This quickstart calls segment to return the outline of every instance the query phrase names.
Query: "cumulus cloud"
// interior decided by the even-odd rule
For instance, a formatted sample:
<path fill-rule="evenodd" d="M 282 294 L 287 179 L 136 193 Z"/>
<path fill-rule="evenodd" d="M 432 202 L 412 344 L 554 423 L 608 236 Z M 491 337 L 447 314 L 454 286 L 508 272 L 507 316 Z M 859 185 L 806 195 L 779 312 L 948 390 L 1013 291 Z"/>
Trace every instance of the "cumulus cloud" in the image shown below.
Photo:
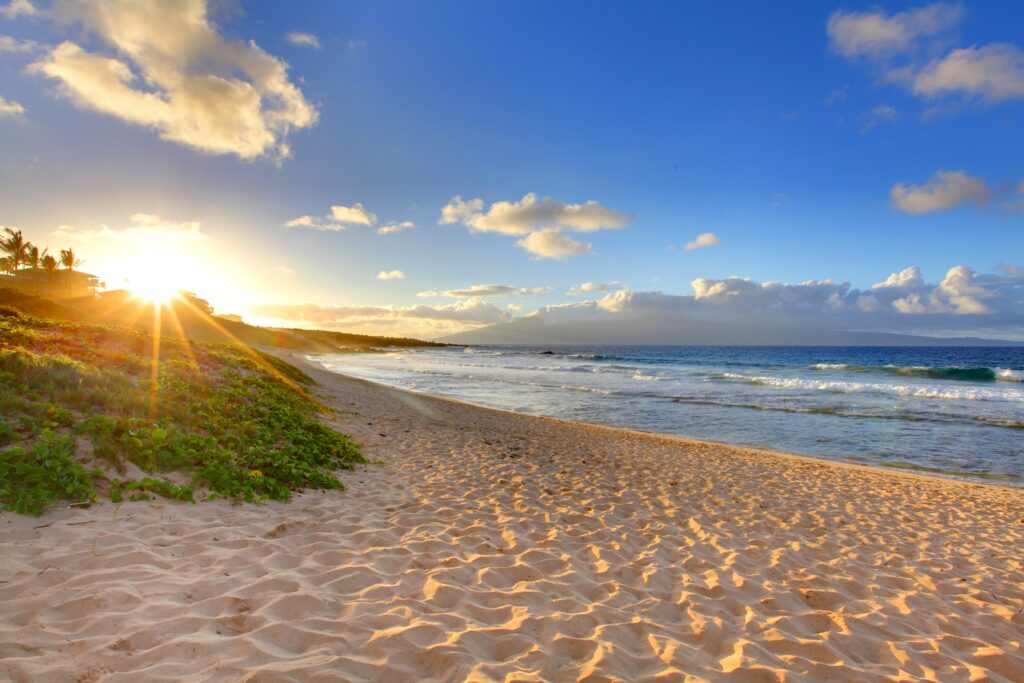
<path fill-rule="evenodd" d="M 334 221 L 345 223 L 367 226 L 373 225 L 377 220 L 377 216 L 371 212 L 367 211 L 361 203 L 356 203 L 349 207 L 341 205 L 332 205 L 330 216 Z"/>
<path fill-rule="evenodd" d="M 39 13 L 38 9 L 28 0 L 11 0 L 5 5 L 0 7 L 0 14 L 9 19 L 14 19 L 20 16 L 33 16 Z"/>
<path fill-rule="evenodd" d="M 314 126 L 318 113 L 288 77 L 286 64 L 254 44 L 226 40 L 208 18 L 206 0 L 158 0 L 142 3 L 126 0 L 55 0 L 51 14 L 61 24 L 80 24 L 112 50 L 112 55 L 88 51 L 71 40 L 60 43 L 30 67 L 30 71 L 58 82 L 59 92 L 81 108 L 95 110 L 157 131 L 161 138 L 210 154 L 232 154 L 244 159 L 269 156 L 280 159 L 290 156 L 287 136 L 291 130 Z"/>
<path fill-rule="evenodd" d="M 920 270 L 917 266 L 912 266 L 900 271 L 889 275 L 886 280 L 872 285 L 871 289 L 905 288 L 910 287 L 918 287 L 923 285 L 923 280 Z"/>
<path fill-rule="evenodd" d="M 292 219 L 284 223 L 284 227 L 291 228 L 303 228 L 324 231 L 339 231 L 344 230 L 353 225 L 360 226 L 373 226 L 377 221 L 377 215 L 364 208 L 362 204 L 357 202 L 351 206 L 337 205 L 330 206 L 330 212 L 324 217 L 305 215 Z"/>
<path fill-rule="evenodd" d="M 467 288 L 442 291 L 431 290 L 419 292 L 417 296 L 425 298 L 432 298 L 441 297 L 456 298 L 518 296 L 536 296 L 551 291 L 552 287 L 519 287 L 508 285 L 486 284 L 477 284 Z"/>
<path fill-rule="evenodd" d="M 406 306 L 328 306 L 311 304 L 289 305 L 259 305 L 251 307 L 250 313 L 262 319 L 263 324 L 333 329 L 370 334 L 399 334 L 425 337 L 438 336 L 513 319 L 513 313 L 479 298 L 472 298 L 448 304 L 435 306 L 422 305 Z"/>
<path fill-rule="evenodd" d="M 1011 99 L 1024 98 L 1024 52 L 1014 44 L 999 43 L 950 49 L 946 33 L 960 22 L 965 14 L 960 4 L 938 3 L 890 15 L 880 8 L 858 13 L 839 9 L 831 14 L 826 27 L 833 50 L 849 59 L 866 59 L 878 70 L 883 81 L 901 86 L 920 97 L 930 99 L 945 96 L 955 96 L 994 103 Z"/>
<path fill-rule="evenodd" d="M 57 237 L 70 240 L 87 242 L 99 239 L 141 243 L 150 242 L 192 242 L 205 240 L 208 236 L 202 232 L 200 221 L 171 221 L 152 214 L 136 213 L 129 216 L 129 226 L 114 228 L 105 225 L 92 229 L 81 229 L 67 225 L 61 226 L 52 234 Z"/>
<path fill-rule="evenodd" d="M 26 109 L 19 103 L 15 101 L 6 99 L 0 96 L 0 117 L 8 116 L 9 117 L 21 117 L 25 115 Z"/>
<path fill-rule="evenodd" d="M 286 40 L 296 45 L 308 47 L 315 49 L 320 49 L 321 45 L 317 37 L 313 34 L 293 31 L 288 33 L 286 36 Z"/>
<path fill-rule="evenodd" d="M 713 232 L 706 232 L 704 233 L 700 233 L 696 238 L 685 245 L 685 250 L 688 251 L 720 245 L 721 241 Z"/>
<path fill-rule="evenodd" d="M 548 197 L 540 198 L 536 193 L 529 193 L 518 201 L 495 201 L 486 211 L 483 199 L 463 200 L 461 196 L 456 196 L 442 209 L 439 224 L 446 225 L 460 223 L 469 228 L 471 232 L 494 233 L 512 236 L 524 236 L 515 243 L 539 258 L 560 259 L 590 250 L 591 244 L 572 239 L 566 232 L 591 232 L 625 227 L 630 220 L 626 214 L 606 207 L 592 200 L 577 204 L 571 204 Z"/>
<path fill-rule="evenodd" d="M 928 62 L 912 79 L 912 89 L 915 94 L 927 97 L 954 94 L 996 102 L 1011 99 L 1024 98 L 1024 52 L 1013 45 L 997 43 L 979 47 L 973 47 L 953 50 L 946 57 Z"/>
<path fill-rule="evenodd" d="M 622 284 L 617 281 L 609 282 L 585 282 L 578 285 L 573 285 L 566 291 L 566 295 L 575 296 L 584 294 L 608 291 L 620 288 Z"/>
<path fill-rule="evenodd" d="M 382 271 L 378 272 L 377 277 L 378 280 L 388 281 L 389 280 L 399 280 L 405 278 L 405 273 L 400 270 L 391 270 L 389 271 Z"/>
<path fill-rule="evenodd" d="M 532 254 L 538 259 L 547 258 L 558 260 L 589 251 L 593 247 L 590 243 L 578 241 L 565 234 L 557 226 L 538 230 L 517 241 L 516 244 Z"/>
<path fill-rule="evenodd" d="M 968 176 L 964 170 L 954 171 L 939 170 L 932 179 L 922 185 L 917 185 L 898 183 L 891 188 L 890 197 L 895 207 L 901 211 L 916 215 L 944 211 L 966 203 L 983 203 L 989 200 L 989 191 L 984 179 Z"/>
<path fill-rule="evenodd" d="M 848 58 L 865 57 L 875 59 L 882 59 L 910 50 L 919 39 L 938 34 L 955 26 L 964 15 L 961 5 L 942 3 L 937 3 L 929 6 L 913 9 L 891 15 L 879 8 L 863 12 L 853 12 L 840 9 L 833 12 L 827 22 L 826 29 L 832 48 L 840 54 Z"/>
<path fill-rule="evenodd" d="M 461 298 L 451 305 L 419 306 L 316 307 L 312 306 L 264 307 L 257 314 L 287 320 L 294 324 L 383 333 L 389 330 L 420 336 L 438 336 L 499 322 L 539 319 L 546 325 L 582 323 L 590 330 L 629 330 L 631 338 L 642 340 L 649 330 L 658 331 L 659 343 L 669 343 L 673 330 L 720 329 L 723 324 L 745 329 L 790 329 L 790 338 L 799 338 L 799 330 L 847 331 L 851 330 L 943 335 L 977 334 L 982 329 L 989 336 L 1024 339 L 1024 268 L 1006 265 L 999 274 L 982 274 L 960 264 L 949 269 L 937 285 L 926 281 L 916 267 L 903 268 L 865 291 L 832 279 L 812 280 L 800 283 L 760 282 L 741 277 L 699 278 L 691 283 L 693 293 L 677 294 L 653 291 L 594 289 L 599 298 L 547 305 L 523 316 L 518 306 L 499 308 L 479 296 Z"/>
<path fill-rule="evenodd" d="M 395 234 L 415 227 L 415 223 L 411 221 L 402 221 L 400 222 L 392 221 L 378 228 L 376 233 L 383 235 Z"/>
<path fill-rule="evenodd" d="M 961 334 L 981 329 L 1024 338 L 1024 269 L 1004 268 L 1002 274 L 980 274 L 963 265 L 951 267 L 938 284 L 927 284 L 915 266 L 895 273 L 866 291 L 829 279 L 808 281 L 796 284 L 757 281 L 737 276 L 719 279 L 699 278 L 692 282 L 693 295 L 621 290 L 607 293 L 599 299 L 541 307 L 534 314 L 550 323 L 618 320 L 620 324 L 640 331 L 647 324 L 662 326 L 669 324 L 700 326 L 702 321 L 747 326 L 787 327 L 800 329 L 881 331 L 885 332 Z"/>

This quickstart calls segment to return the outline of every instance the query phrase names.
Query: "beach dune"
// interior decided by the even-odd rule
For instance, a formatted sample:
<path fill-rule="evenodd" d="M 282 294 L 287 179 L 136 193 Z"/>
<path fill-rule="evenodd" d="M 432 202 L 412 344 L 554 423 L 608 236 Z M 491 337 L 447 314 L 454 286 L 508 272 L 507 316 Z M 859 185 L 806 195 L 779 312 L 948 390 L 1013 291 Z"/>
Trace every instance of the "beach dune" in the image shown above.
<path fill-rule="evenodd" d="M 324 401 L 339 411 L 331 420 L 357 440 L 373 464 L 342 475 L 348 490 L 299 494 L 290 504 L 236 505 L 221 501 L 190 505 L 160 501 L 53 511 L 41 518 L 0 515 L 0 678 L 21 681 L 247 680 L 858 681 L 862 680 L 1024 681 L 1024 494 L 1018 489 L 927 477 L 501 412 L 394 390 L 321 370 L 291 357 L 318 380 Z"/>

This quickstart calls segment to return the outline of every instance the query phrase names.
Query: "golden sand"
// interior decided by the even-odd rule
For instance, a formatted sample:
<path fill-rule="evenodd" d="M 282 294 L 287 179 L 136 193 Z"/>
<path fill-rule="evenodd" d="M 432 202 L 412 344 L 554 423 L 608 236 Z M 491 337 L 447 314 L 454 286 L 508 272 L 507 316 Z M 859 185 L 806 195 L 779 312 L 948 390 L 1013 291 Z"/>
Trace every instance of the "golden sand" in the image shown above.
<path fill-rule="evenodd" d="M 18 681 L 259 680 L 608 680 L 863 681 L 867 680 L 1024 681 L 1024 494 L 1019 490 L 918 476 L 501 412 L 402 392 L 313 369 L 326 401 L 342 411 L 335 423 L 362 443 L 366 456 L 383 462 L 343 475 L 347 491 L 300 494 L 290 504 L 232 505 L 222 501 L 193 505 L 161 501 L 54 511 L 39 519 L 0 515 L 0 678 Z"/>

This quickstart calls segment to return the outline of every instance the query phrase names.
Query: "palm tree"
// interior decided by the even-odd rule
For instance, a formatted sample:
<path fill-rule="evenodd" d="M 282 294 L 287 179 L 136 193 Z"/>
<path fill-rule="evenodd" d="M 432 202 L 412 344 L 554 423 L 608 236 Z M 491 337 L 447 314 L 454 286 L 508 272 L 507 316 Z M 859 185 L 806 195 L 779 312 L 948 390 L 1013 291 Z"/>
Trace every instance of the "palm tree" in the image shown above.
<path fill-rule="evenodd" d="M 72 248 L 61 249 L 60 254 L 60 265 L 69 271 L 73 271 L 77 267 L 83 264 L 85 262 L 77 258 Z"/>
<path fill-rule="evenodd" d="M 9 274 L 13 274 L 14 270 L 13 262 L 11 258 L 6 256 L 4 257 L 0 257 L 0 273 Z"/>
<path fill-rule="evenodd" d="M 47 274 L 47 277 L 49 289 L 52 289 L 54 276 L 55 276 L 59 265 L 57 259 L 44 251 L 44 255 L 40 258 L 40 265 Z"/>
<path fill-rule="evenodd" d="M 25 240 L 21 231 L 8 227 L 5 229 L 6 237 L 0 239 L 0 249 L 11 259 L 13 271 L 16 271 L 26 259 L 30 244 Z"/>
<path fill-rule="evenodd" d="M 73 285 L 73 280 L 70 276 L 74 269 L 82 264 L 82 260 L 77 258 L 72 248 L 60 249 L 60 257 L 59 261 L 61 266 L 66 269 L 68 275 L 64 276 L 68 284 L 68 294 L 70 295 Z"/>
<path fill-rule="evenodd" d="M 44 249 L 40 252 L 39 248 L 34 245 L 28 244 L 26 253 L 25 262 L 26 266 L 30 268 L 40 268 L 42 261 L 48 254 L 48 249 Z"/>

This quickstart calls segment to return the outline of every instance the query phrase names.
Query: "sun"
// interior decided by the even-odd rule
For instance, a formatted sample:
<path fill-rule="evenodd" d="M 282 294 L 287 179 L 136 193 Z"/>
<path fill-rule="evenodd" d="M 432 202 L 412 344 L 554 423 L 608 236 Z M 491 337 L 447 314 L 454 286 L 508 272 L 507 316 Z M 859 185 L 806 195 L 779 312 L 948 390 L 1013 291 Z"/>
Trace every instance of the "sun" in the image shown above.
<path fill-rule="evenodd" d="M 127 279 L 128 289 L 136 296 L 148 302 L 157 303 L 166 303 L 178 296 L 181 288 L 177 282 L 181 272 L 168 261 L 153 255 L 149 258 L 145 258 L 139 266 Z"/>

